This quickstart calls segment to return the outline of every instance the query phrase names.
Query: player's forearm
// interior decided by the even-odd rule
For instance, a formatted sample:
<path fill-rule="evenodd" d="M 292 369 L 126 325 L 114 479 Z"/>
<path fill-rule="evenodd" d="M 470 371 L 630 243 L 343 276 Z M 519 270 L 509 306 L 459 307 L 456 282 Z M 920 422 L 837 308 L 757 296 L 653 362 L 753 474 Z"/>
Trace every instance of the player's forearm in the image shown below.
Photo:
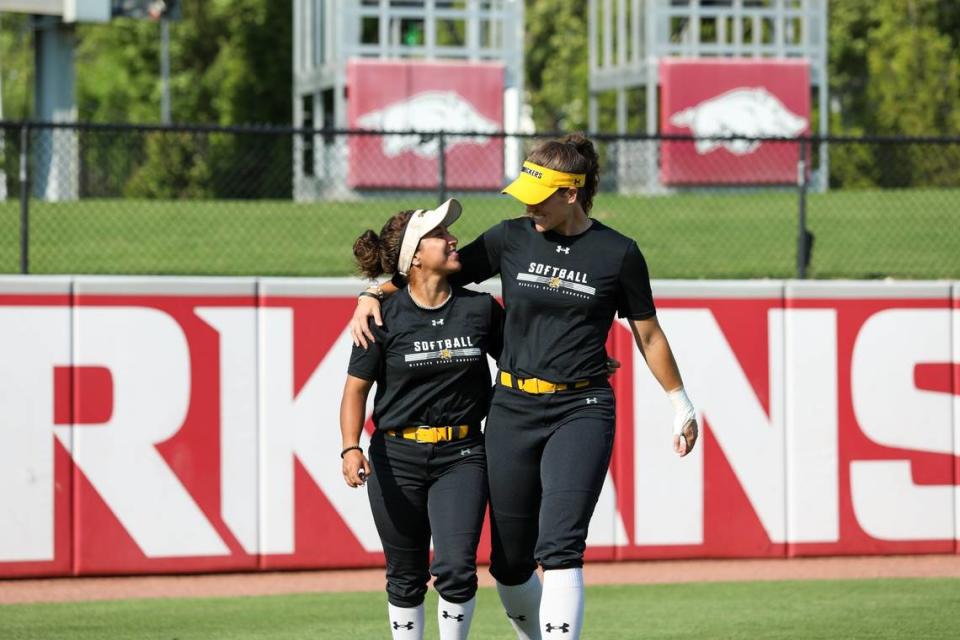
<path fill-rule="evenodd" d="M 345 448 L 358 445 L 365 418 L 366 393 L 361 390 L 354 388 L 345 388 L 343 395 L 340 410 L 340 424 L 342 439 L 342 447 Z"/>
<path fill-rule="evenodd" d="M 664 390 L 668 392 L 683 387 L 683 382 L 676 362 L 666 337 L 661 332 L 661 338 L 646 347 L 646 357 L 648 366 L 651 372 L 661 385 Z"/>
<path fill-rule="evenodd" d="M 683 386 L 682 378 L 671 348 L 666 336 L 657 322 L 653 320 L 653 325 L 645 325 L 641 323 L 635 323 L 634 332 L 637 345 L 651 372 L 666 392 L 672 391 Z"/>

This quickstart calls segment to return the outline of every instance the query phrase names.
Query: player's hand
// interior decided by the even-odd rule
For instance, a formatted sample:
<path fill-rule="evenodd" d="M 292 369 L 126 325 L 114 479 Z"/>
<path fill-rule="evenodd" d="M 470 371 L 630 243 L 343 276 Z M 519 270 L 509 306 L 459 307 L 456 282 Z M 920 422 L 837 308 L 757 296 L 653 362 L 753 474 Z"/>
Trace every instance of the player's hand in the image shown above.
<path fill-rule="evenodd" d="M 377 326 L 382 326 L 382 322 L 380 304 L 374 297 L 364 296 L 358 299 L 357 307 L 349 324 L 351 334 L 354 346 L 368 347 L 368 342 L 375 342 L 374 336 L 369 326 L 368 318 L 372 317 Z"/>
<path fill-rule="evenodd" d="M 345 453 L 342 465 L 342 471 L 345 482 L 348 486 L 356 488 L 364 485 L 366 480 L 370 475 L 372 470 L 368 460 L 361 451 L 355 449 Z"/>
<path fill-rule="evenodd" d="M 679 434 L 673 435 L 673 442 L 674 450 L 680 457 L 684 457 L 692 451 L 698 439 L 699 433 L 697 422 L 694 419 L 687 422 Z"/>
<path fill-rule="evenodd" d="M 675 409 L 673 429 L 673 450 L 682 458 L 693 450 L 699 435 L 695 409 L 682 386 L 668 393 L 669 398 Z"/>
<path fill-rule="evenodd" d="M 606 362 L 606 374 L 608 378 L 614 375 L 621 366 L 621 362 L 616 359 L 611 357 L 607 357 Z"/>

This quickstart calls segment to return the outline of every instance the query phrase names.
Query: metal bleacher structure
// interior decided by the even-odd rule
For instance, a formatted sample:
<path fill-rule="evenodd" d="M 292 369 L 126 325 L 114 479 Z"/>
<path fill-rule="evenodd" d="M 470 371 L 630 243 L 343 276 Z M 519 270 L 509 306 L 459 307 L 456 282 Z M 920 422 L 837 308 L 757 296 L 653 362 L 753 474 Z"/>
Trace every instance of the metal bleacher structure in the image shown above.
<path fill-rule="evenodd" d="M 504 108 L 504 131 L 508 134 L 518 130 L 523 100 L 524 0 L 294 0 L 294 127 L 312 129 L 347 129 L 347 62 L 353 58 L 441 60 L 500 62 L 505 66 Z M 333 137 L 297 135 L 294 147 L 294 197 L 298 200 L 312 200 L 346 192 L 343 142 Z M 518 171 L 519 146 L 508 138 L 505 145 L 505 173 Z M 439 38 L 441 29 L 445 34 L 460 33 L 463 39 Z"/>
<path fill-rule="evenodd" d="M 658 79 L 659 61 L 664 58 L 780 58 L 805 59 L 810 65 L 812 104 L 817 104 L 819 133 L 826 136 L 828 123 L 827 0 L 589 0 L 589 129 L 596 132 L 599 125 L 600 95 L 606 92 L 615 92 L 616 134 L 640 133 L 657 134 L 659 121 Z M 614 147 L 613 154 L 629 154 L 636 162 L 617 162 L 620 190 L 658 191 L 663 188 L 658 184 L 657 145 L 626 142 Z M 813 186 L 824 188 L 828 174 L 828 151 L 825 143 L 819 146 L 819 162 L 813 174 Z M 627 131 L 631 104 L 643 105 L 644 131 Z M 640 91 L 640 99 L 631 100 L 631 91 Z"/>

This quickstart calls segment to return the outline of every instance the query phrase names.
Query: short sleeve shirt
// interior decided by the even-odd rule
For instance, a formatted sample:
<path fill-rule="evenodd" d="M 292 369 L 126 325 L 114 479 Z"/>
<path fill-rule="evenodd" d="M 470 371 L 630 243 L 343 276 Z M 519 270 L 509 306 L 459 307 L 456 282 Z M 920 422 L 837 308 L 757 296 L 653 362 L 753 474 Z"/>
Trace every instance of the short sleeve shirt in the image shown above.
<path fill-rule="evenodd" d="M 416 306 L 406 287 L 385 301 L 382 308 L 383 327 L 370 324 L 376 339 L 367 349 L 354 346 L 347 372 L 354 377 L 376 382 L 373 421 L 378 430 L 419 426 L 479 425 L 486 415 L 491 391 L 491 382 L 487 354 L 496 359 L 501 353 L 503 312 L 499 303 L 488 294 L 452 287 L 452 300 L 438 310 L 426 310 Z"/>
<path fill-rule="evenodd" d="M 636 242 L 596 220 L 585 232 L 575 236 L 566 236 L 552 232 L 539 233 L 529 218 L 502 221 L 458 252 L 464 269 L 450 279 L 458 283 L 479 282 L 500 273 L 505 311 L 504 344 L 499 367 L 521 377 L 534 377 L 559 382 L 603 375 L 606 371 L 606 339 L 615 315 L 632 320 L 642 320 L 656 315 L 646 262 Z"/>

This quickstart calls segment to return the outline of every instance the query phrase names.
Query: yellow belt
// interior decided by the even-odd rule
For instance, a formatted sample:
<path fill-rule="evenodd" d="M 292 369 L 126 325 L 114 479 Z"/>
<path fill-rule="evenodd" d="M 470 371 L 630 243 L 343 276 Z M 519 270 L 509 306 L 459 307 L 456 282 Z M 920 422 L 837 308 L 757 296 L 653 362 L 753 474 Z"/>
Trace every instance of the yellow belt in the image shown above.
<path fill-rule="evenodd" d="M 387 430 L 386 434 L 391 436 L 405 438 L 403 439 L 414 440 L 419 443 L 435 443 L 462 439 L 468 437 L 470 429 L 468 425 L 433 427 L 427 426 L 411 427 Z"/>
<path fill-rule="evenodd" d="M 592 382 L 589 380 L 581 380 L 570 383 L 555 383 L 535 378 L 528 378 L 524 379 L 518 378 L 507 372 L 501 370 L 500 375 L 500 383 L 505 386 L 521 390 L 530 394 L 549 394 L 570 389 L 579 389 L 588 387 Z"/>

